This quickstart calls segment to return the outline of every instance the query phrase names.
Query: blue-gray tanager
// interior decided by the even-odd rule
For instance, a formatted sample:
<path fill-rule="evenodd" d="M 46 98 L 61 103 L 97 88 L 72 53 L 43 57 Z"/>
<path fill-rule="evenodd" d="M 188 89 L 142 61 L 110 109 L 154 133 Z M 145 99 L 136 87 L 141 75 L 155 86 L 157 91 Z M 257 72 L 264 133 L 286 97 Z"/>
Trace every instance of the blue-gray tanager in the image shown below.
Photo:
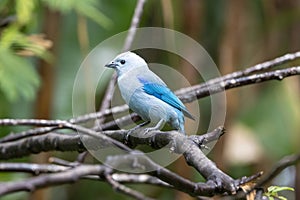
<path fill-rule="evenodd" d="M 144 124 L 151 122 L 157 124 L 154 128 L 159 128 L 162 124 L 166 122 L 173 128 L 185 134 L 184 125 L 184 115 L 194 120 L 194 118 L 179 99 L 158 76 L 149 69 L 145 60 L 136 54 L 131 52 L 126 52 L 119 55 L 109 63 L 104 66 L 115 69 L 117 73 L 117 80 L 120 91 L 123 98 L 129 107 L 131 109 L 139 115 L 145 122 Z"/>

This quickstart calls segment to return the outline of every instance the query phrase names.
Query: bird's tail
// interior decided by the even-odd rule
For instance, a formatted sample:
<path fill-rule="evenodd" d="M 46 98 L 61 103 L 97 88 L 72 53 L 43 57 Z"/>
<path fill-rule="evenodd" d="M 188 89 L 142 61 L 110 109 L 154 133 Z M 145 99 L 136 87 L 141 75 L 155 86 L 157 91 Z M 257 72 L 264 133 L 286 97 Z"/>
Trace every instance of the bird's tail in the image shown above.
<path fill-rule="evenodd" d="M 186 109 L 182 109 L 183 114 L 187 117 L 193 120 L 195 120 L 195 117 Z"/>

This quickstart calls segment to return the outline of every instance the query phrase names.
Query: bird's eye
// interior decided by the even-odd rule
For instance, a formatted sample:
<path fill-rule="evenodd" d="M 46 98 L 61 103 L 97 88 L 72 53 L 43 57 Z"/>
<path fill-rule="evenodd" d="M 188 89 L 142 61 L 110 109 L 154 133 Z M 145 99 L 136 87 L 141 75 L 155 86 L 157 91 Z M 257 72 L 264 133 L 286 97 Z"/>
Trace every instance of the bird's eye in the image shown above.
<path fill-rule="evenodd" d="M 121 60 L 120 62 L 123 66 L 126 62 L 125 60 Z"/>

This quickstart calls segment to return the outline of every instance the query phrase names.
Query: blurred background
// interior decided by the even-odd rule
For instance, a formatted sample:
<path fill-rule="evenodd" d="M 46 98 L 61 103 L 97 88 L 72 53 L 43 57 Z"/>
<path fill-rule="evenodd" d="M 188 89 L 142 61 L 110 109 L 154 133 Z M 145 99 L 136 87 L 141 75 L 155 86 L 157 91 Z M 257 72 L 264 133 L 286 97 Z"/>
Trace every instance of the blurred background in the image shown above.
<path fill-rule="evenodd" d="M 136 3 L 135 0 L 122 1 L 116 0 L 25 0 L 0 0 L 0 118 L 26 118 L 67 119 L 72 117 L 72 92 L 74 80 L 78 69 L 85 56 L 100 42 L 117 33 L 128 30 Z M 300 50 L 300 0 L 229 0 L 225 1 L 213 0 L 147 0 L 141 19 L 140 27 L 152 26 L 169 28 L 182 32 L 200 43 L 209 53 L 223 74 L 246 68 L 258 63 L 269 60 L 287 53 Z M 209 156 L 220 168 L 235 178 L 271 169 L 272 165 L 282 157 L 294 153 L 299 153 L 300 141 L 300 77 L 290 77 L 281 82 L 273 81 L 234 89 L 227 91 L 227 112 L 225 125 L 227 132 L 217 144 Z M 70 185 L 59 186 L 37 191 L 32 194 L 22 193 L 7 196 L 5 199 L 110 199 L 125 198 L 104 183 L 86 180 Z M 300 164 L 295 167 L 289 167 L 270 184 L 294 187 L 296 191 L 283 194 L 290 199 L 300 199 Z M 149 60 L 159 61 L 173 66 L 184 73 L 192 85 L 202 82 L 187 67 L 184 61 L 166 59 L 161 52 L 150 50 L 142 54 Z M 182 193 L 146 185 L 132 186 L 152 197 L 163 199 L 194 199 Z M 197 182 L 204 180 L 196 171 L 186 165 L 184 159 L 180 159 L 168 168 L 185 177 Z M 24 161 L 47 162 L 49 156 L 54 155 L 71 161 L 76 158 L 77 153 L 65 153 L 51 152 L 20 159 Z M 209 98 L 199 100 L 201 112 L 200 127 L 206 128 L 210 117 Z M 0 173 L 0 181 L 18 180 L 24 178 L 25 174 Z M 97 100 L 100 104 L 106 85 L 104 84 L 97 92 Z M 0 137 L 16 129 L 1 128 Z M 284 66 L 299 65 L 299 60 Z M 111 74 L 107 73 L 107 81 Z M 87 91 L 82 91 L 84 97 Z M 89 158 L 92 163 L 94 158 Z"/>

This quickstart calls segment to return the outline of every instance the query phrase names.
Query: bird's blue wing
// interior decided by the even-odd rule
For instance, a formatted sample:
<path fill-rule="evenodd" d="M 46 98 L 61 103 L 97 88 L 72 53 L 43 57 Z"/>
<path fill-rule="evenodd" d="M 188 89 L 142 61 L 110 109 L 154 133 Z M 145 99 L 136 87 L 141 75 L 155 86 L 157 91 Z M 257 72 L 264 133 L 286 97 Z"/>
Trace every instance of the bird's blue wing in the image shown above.
<path fill-rule="evenodd" d="M 189 112 L 184 105 L 176 95 L 165 85 L 164 85 L 157 83 L 153 83 L 144 79 L 139 77 L 139 81 L 143 84 L 143 89 L 147 94 L 152 95 L 161 100 L 176 108 L 180 110 L 184 113 L 184 115 L 192 119 L 194 119 L 194 118 Z"/>

